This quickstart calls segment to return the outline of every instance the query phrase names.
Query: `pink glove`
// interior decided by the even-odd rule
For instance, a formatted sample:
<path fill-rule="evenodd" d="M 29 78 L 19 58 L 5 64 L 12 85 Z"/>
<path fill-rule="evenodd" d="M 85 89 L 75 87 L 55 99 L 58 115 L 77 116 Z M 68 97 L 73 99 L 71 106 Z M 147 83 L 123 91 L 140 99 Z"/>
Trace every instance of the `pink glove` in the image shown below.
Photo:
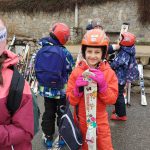
<path fill-rule="evenodd" d="M 74 95 L 77 97 L 81 97 L 83 94 L 83 89 L 81 92 L 80 89 L 81 88 L 84 86 L 87 86 L 88 84 L 88 82 L 83 80 L 83 76 L 79 76 L 76 81 L 75 84 L 75 89 L 72 91 L 74 91 Z"/>
<path fill-rule="evenodd" d="M 100 94 L 101 93 L 105 92 L 107 88 L 107 84 L 105 80 L 103 72 L 99 71 L 101 70 L 94 69 L 90 69 L 88 70 L 95 74 L 95 76 L 90 75 L 92 76 L 88 76 L 95 81 L 96 82 L 97 82 L 99 90 Z"/>

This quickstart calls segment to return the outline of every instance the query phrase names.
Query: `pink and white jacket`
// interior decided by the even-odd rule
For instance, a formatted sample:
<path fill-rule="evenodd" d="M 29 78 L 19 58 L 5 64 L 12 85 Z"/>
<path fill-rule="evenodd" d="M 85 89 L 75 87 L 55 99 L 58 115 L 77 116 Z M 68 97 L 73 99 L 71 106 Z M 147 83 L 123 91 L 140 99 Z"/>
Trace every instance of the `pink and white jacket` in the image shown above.
<path fill-rule="evenodd" d="M 4 80 L 3 81 L 3 85 L 4 86 L 0 85 L 0 150 L 12 150 L 13 146 L 14 150 L 31 150 L 32 148 L 31 140 L 33 139 L 34 131 L 34 121 L 33 110 L 32 97 L 31 93 L 30 88 L 27 82 L 25 82 L 21 104 L 19 108 L 13 116 L 14 117 L 11 117 L 8 111 L 6 106 L 9 89 L 13 73 L 13 71 L 7 67 L 17 64 L 18 60 L 18 59 L 17 55 L 16 55 L 10 51 L 4 51 L 4 53 L 9 57 L 4 61 L 3 65 L 2 74 Z"/>

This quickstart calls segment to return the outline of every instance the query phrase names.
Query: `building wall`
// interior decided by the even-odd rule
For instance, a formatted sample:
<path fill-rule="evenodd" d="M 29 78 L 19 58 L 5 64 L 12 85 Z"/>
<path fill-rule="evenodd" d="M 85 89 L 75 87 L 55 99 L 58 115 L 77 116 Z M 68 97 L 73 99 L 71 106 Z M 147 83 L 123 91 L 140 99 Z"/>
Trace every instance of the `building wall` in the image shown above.
<path fill-rule="evenodd" d="M 79 25 L 78 23 L 79 27 L 80 30 L 76 30 L 76 28 L 71 28 L 75 26 L 75 18 L 74 9 L 72 12 L 68 10 L 65 11 L 67 12 L 55 13 L 51 13 L 47 14 L 42 12 L 34 14 L 35 15 L 27 15 L 19 12 L 9 13 L 0 13 L 0 17 L 1 17 L 6 21 L 8 28 L 9 32 L 9 36 L 13 36 L 11 35 L 15 34 L 18 36 L 22 36 L 29 37 L 37 39 L 48 34 L 49 27 L 54 23 L 59 22 L 64 22 L 69 25 L 73 32 L 74 33 L 70 34 L 76 38 L 73 40 L 78 40 L 79 42 L 82 37 L 82 35 L 85 31 L 85 28 L 87 24 L 90 19 L 100 19 L 105 31 L 110 32 L 110 37 L 112 41 L 116 41 L 118 35 L 113 35 L 120 31 L 121 26 L 123 22 L 129 22 L 130 26 L 129 31 L 134 33 L 137 37 L 137 41 L 142 42 L 150 42 L 150 25 L 148 26 L 143 26 L 139 23 L 138 18 L 138 13 L 137 9 L 138 5 L 135 0 L 132 1 L 130 0 L 123 1 L 119 2 L 119 0 L 116 2 L 106 3 L 102 5 L 92 6 L 86 6 L 80 7 L 79 5 L 79 21 L 78 19 Z"/>

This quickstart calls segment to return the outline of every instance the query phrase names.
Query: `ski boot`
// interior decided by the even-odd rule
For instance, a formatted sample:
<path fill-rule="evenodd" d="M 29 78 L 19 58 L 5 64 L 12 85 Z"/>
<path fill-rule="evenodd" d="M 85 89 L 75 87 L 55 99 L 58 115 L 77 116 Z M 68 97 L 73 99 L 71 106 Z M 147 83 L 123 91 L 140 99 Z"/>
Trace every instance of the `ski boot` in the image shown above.
<path fill-rule="evenodd" d="M 54 144 L 53 149 L 55 150 L 59 150 L 65 146 L 65 144 L 64 140 L 60 139 L 58 139 L 60 140 L 55 143 Z"/>
<path fill-rule="evenodd" d="M 44 146 L 48 149 L 46 150 L 51 150 L 53 146 L 52 138 L 50 136 L 46 136 L 44 133 L 42 137 Z"/>

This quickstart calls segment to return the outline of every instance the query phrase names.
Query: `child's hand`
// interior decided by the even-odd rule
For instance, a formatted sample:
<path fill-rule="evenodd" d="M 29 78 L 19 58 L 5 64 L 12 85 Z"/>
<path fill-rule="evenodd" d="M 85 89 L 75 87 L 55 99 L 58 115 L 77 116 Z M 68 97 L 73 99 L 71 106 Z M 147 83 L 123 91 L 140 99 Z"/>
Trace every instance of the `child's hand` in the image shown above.
<path fill-rule="evenodd" d="M 83 90 L 81 91 L 79 90 L 82 89 L 83 86 L 87 86 L 88 84 L 88 82 L 84 80 L 83 81 L 83 76 L 79 76 L 76 81 L 75 84 L 74 95 L 78 97 L 81 97 L 83 94 Z"/>
<path fill-rule="evenodd" d="M 100 94 L 101 93 L 103 93 L 107 88 L 107 84 L 105 80 L 103 72 L 99 71 L 101 70 L 93 69 L 88 70 L 95 74 L 95 76 L 91 76 L 93 75 L 89 76 L 89 77 L 96 82 L 97 82 Z"/>

